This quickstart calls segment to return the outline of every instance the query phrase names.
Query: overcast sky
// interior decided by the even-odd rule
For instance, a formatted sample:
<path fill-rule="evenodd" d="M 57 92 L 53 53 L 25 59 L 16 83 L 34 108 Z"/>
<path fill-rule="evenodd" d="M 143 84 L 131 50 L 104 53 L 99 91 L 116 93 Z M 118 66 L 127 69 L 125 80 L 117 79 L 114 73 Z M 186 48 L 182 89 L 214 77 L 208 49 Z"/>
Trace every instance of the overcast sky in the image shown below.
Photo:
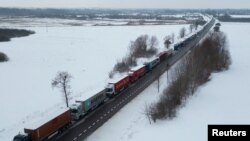
<path fill-rule="evenodd" d="M 250 8 L 250 0 L 0 0 L 0 7 L 16 7 L 45 8 L 47 7 L 52 8 Z"/>

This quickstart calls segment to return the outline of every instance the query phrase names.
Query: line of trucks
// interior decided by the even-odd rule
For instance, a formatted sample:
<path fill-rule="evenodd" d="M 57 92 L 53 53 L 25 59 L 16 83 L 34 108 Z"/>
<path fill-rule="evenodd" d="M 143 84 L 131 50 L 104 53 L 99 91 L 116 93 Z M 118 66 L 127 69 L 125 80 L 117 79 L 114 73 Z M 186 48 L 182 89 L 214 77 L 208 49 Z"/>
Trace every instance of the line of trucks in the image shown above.
<path fill-rule="evenodd" d="M 118 79 L 110 81 L 107 85 L 105 89 L 89 98 L 86 100 L 82 100 L 77 101 L 69 108 L 63 111 L 52 117 L 48 120 L 34 127 L 30 128 L 24 128 L 24 133 L 20 133 L 14 137 L 13 141 L 44 141 L 65 130 L 78 120 L 85 116 L 90 112 L 94 110 L 99 106 L 115 96 L 121 93 L 125 89 L 142 77 L 147 73 L 151 71 L 158 65 L 165 60 L 174 54 L 174 52 L 179 50 L 184 45 L 179 43 L 174 45 L 174 50 L 172 49 L 165 51 L 159 53 L 156 57 L 149 61 L 144 63 L 144 64 L 131 69 L 128 74 L 123 76 Z M 192 40 L 199 34 L 195 34 L 197 35 L 191 36 Z M 188 41 L 192 41 L 189 38 L 187 42 L 185 39 L 185 45 Z M 209 23 L 213 24 L 213 19 Z M 206 29 L 205 27 L 202 29 Z"/>
<path fill-rule="evenodd" d="M 86 100 L 81 101 L 79 100 L 77 101 L 66 110 L 54 117 L 53 117 L 45 123 L 40 124 L 42 125 L 37 125 L 37 127 L 27 128 L 24 129 L 24 133 L 16 135 L 13 140 L 14 141 L 42 141 L 47 139 L 50 138 L 50 135 L 55 135 L 52 133 L 58 133 L 62 132 L 69 127 L 69 125 L 75 121 L 79 120 L 80 119 L 99 106 L 109 99 L 115 97 L 113 96 L 117 95 L 132 84 L 136 82 L 139 78 L 143 77 L 146 73 L 151 71 L 154 68 L 162 61 L 163 61 L 168 57 L 172 55 L 173 51 L 174 50 L 168 50 L 170 51 L 165 51 L 160 53 L 157 57 L 145 63 L 144 64 L 131 69 L 128 73 L 128 74 L 121 77 L 115 80 L 113 80 L 109 82 L 104 90 L 94 95 Z"/>

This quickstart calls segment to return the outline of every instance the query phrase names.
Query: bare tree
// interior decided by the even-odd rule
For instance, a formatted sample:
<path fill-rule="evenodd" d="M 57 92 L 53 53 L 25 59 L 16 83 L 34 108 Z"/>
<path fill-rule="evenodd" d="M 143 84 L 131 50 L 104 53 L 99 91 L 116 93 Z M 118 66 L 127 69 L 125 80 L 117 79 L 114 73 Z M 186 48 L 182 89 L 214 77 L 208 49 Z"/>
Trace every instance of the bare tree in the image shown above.
<path fill-rule="evenodd" d="M 9 59 L 6 54 L 5 54 L 1 52 L 0 53 L 0 62 L 8 61 Z"/>
<path fill-rule="evenodd" d="M 151 120 L 152 116 L 151 118 L 152 113 L 151 109 L 152 109 L 146 102 L 145 104 L 145 108 L 144 113 L 148 119 L 150 124 L 151 124 Z"/>
<path fill-rule="evenodd" d="M 136 59 L 142 57 L 147 57 L 147 58 L 151 57 L 157 53 L 158 39 L 154 36 L 150 37 L 146 34 L 147 35 L 142 35 L 138 37 L 135 41 L 131 41 L 129 45 L 129 50 L 128 54 L 116 63 L 112 71 L 112 72 L 109 73 L 109 77 L 112 78 L 113 75 L 117 72 L 123 73 L 124 72 L 129 71 L 130 67 L 136 66 L 137 64 L 137 63 Z"/>
<path fill-rule="evenodd" d="M 68 106 L 69 108 L 69 96 L 71 92 L 70 93 L 70 88 L 71 88 L 69 84 L 70 81 L 72 77 L 68 72 L 58 72 L 58 73 L 54 79 L 53 79 L 51 84 L 53 88 L 54 87 L 60 88 L 64 96 L 67 108 Z"/>
<path fill-rule="evenodd" d="M 184 27 L 182 28 L 181 29 L 179 33 L 180 38 L 183 38 L 186 34 L 186 28 Z"/>
<path fill-rule="evenodd" d="M 155 75 L 157 75 L 156 80 L 157 78 L 157 88 L 159 94 L 160 91 L 160 79 L 161 75 L 160 72 L 156 72 L 158 73 Z"/>
<path fill-rule="evenodd" d="M 169 76 L 169 71 L 171 66 L 168 62 L 166 66 L 165 67 L 165 68 L 167 75 L 167 83 L 171 82 L 170 81 Z"/>
<path fill-rule="evenodd" d="M 109 78 L 113 78 L 114 74 L 115 74 L 114 70 L 113 70 L 109 72 Z"/>
<path fill-rule="evenodd" d="M 149 47 L 152 48 L 156 48 L 158 46 L 159 42 L 156 36 L 152 36 L 149 41 Z"/>
<path fill-rule="evenodd" d="M 175 33 L 172 33 L 171 36 L 171 40 L 173 44 L 175 40 Z"/>
<path fill-rule="evenodd" d="M 164 39 L 164 46 L 168 49 L 169 48 L 171 43 L 173 43 L 171 41 L 171 37 L 170 36 L 166 36 Z"/>
<path fill-rule="evenodd" d="M 129 49 L 130 47 L 130 56 L 137 58 L 142 57 L 150 57 L 156 54 L 157 50 L 158 41 L 156 37 L 154 36 L 150 38 L 148 35 L 142 35 L 138 37 L 135 41 L 131 42 Z"/>
<path fill-rule="evenodd" d="M 213 28 L 215 32 L 219 32 L 220 31 L 220 27 L 218 26 L 216 26 Z"/>
<path fill-rule="evenodd" d="M 130 47 L 131 53 L 132 51 L 132 56 L 135 57 L 143 57 L 146 55 L 144 54 L 147 50 L 147 43 L 149 36 L 147 35 L 142 35 L 138 37 L 135 41 L 131 43 Z"/>
<path fill-rule="evenodd" d="M 198 25 L 199 25 L 197 20 L 194 24 L 194 29 L 197 30 L 198 29 Z"/>
<path fill-rule="evenodd" d="M 191 24 L 190 23 L 189 28 L 190 33 L 192 33 L 194 28 L 194 26 L 195 25 Z"/>

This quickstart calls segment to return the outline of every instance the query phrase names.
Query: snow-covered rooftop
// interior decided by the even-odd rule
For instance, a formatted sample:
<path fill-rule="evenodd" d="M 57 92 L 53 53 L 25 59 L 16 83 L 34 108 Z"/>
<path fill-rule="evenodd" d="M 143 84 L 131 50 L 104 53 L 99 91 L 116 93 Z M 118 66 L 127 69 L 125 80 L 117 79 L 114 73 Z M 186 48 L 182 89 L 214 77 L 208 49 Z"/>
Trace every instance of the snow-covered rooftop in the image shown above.
<path fill-rule="evenodd" d="M 135 71 L 145 66 L 143 65 L 138 65 L 138 66 L 131 68 L 130 71 Z"/>

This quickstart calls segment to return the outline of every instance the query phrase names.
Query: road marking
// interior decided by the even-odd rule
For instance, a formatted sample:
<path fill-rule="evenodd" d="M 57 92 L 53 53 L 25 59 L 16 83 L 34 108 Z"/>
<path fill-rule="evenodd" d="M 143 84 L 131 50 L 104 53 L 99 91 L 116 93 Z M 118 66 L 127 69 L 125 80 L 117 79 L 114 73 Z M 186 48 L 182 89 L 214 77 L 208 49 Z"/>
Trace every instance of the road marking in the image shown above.
<path fill-rule="evenodd" d="M 95 122 L 99 122 L 99 118 L 98 120 Z"/>
<path fill-rule="evenodd" d="M 87 128 L 90 129 L 92 127 L 90 126 Z"/>
<path fill-rule="evenodd" d="M 86 130 L 82 131 L 85 133 L 88 131 Z"/>
<path fill-rule="evenodd" d="M 77 138 L 76 136 L 73 140 L 75 140 L 73 141 L 77 140 Z"/>
<path fill-rule="evenodd" d="M 103 115 L 106 116 L 106 114 Z"/>
<path fill-rule="evenodd" d="M 92 125 L 94 126 L 96 124 L 95 121 Z"/>
<path fill-rule="evenodd" d="M 100 119 L 103 119 L 103 116 L 101 116 Z"/>
<path fill-rule="evenodd" d="M 82 134 L 81 132 L 78 136 L 80 137 Z"/>

